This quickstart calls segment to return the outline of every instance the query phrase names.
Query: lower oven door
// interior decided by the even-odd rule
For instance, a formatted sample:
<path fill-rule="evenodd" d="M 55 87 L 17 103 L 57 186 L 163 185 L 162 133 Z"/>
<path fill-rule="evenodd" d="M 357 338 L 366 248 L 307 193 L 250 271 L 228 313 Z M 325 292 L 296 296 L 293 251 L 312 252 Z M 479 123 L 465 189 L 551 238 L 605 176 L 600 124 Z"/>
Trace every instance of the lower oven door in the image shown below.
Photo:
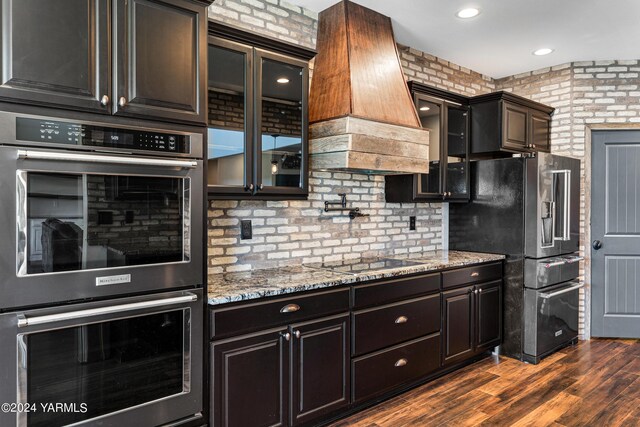
<path fill-rule="evenodd" d="M 201 289 L 180 292 L 172 292 L 141 297 L 117 299 L 106 302 L 81 304 L 0 315 L 0 384 L 0 403 L 4 404 L 0 416 L 0 426 L 53 427 L 67 425 L 134 426 L 154 426 L 189 417 L 202 417 L 202 352 L 203 296 Z"/>
<path fill-rule="evenodd" d="M 560 284 L 542 289 L 531 289 L 525 288 L 525 295 L 524 299 L 525 311 L 524 352 L 528 356 L 537 358 L 542 357 L 576 338 L 578 334 L 579 310 L 579 291 L 584 285 L 575 279 Z"/>

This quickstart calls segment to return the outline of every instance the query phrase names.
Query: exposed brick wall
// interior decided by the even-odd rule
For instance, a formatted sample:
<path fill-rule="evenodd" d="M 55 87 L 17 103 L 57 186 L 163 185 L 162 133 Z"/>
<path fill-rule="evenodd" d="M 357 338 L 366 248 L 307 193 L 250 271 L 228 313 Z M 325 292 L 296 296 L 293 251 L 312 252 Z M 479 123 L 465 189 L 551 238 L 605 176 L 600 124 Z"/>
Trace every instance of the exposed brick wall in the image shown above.
<path fill-rule="evenodd" d="M 441 243 L 441 211 L 439 205 L 391 204 L 384 202 L 384 177 L 355 174 L 313 171 L 310 178 L 310 195 L 308 201 L 211 201 L 209 212 L 209 272 L 237 271 L 250 269 L 258 265 L 264 267 L 297 264 L 304 262 L 330 261 L 348 259 L 384 254 L 399 254 L 437 249 Z M 350 220 L 345 212 L 324 212 L 324 201 L 339 201 L 339 192 L 346 192 L 349 206 L 357 207 L 368 216 Z M 252 219 L 253 239 L 241 241 L 239 223 L 241 219 Z M 408 231 L 409 215 L 417 215 L 417 231 Z"/>
<path fill-rule="evenodd" d="M 318 14 L 312 11 L 281 0 L 218 0 L 209 7 L 209 18 L 218 21 L 246 29 L 288 42 L 312 48 L 316 45 L 317 22 Z"/>
<path fill-rule="evenodd" d="M 495 91 L 496 87 L 494 79 L 448 61 L 406 46 L 398 44 L 398 51 L 404 71 L 407 80 L 412 80 L 448 91 L 457 93 L 468 96 L 474 96 Z"/>

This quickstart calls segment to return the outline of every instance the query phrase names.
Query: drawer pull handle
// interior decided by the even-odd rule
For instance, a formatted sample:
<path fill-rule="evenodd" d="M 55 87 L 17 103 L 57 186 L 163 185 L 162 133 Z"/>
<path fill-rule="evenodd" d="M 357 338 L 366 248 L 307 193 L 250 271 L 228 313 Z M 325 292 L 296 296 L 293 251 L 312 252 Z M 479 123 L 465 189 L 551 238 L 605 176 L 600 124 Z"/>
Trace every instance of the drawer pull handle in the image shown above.
<path fill-rule="evenodd" d="M 396 361 L 394 366 L 397 367 L 401 367 L 405 366 L 408 362 L 407 359 L 403 358 L 402 358 L 397 361 Z"/>
<path fill-rule="evenodd" d="M 408 321 L 408 317 L 404 316 L 401 316 L 396 319 L 395 318 L 395 323 L 398 324 L 406 323 Z"/>
<path fill-rule="evenodd" d="M 479 275 L 479 273 L 477 272 L 473 272 L 469 275 L 472 277 L 478 277 Z"/>
<path fill-rule="evenodd" d="M 280 312 L 283 313 L 287 313 L 296 312 L 300 310 L 300 306 L 296 304 L 289 304 L 281 308 Z"/>

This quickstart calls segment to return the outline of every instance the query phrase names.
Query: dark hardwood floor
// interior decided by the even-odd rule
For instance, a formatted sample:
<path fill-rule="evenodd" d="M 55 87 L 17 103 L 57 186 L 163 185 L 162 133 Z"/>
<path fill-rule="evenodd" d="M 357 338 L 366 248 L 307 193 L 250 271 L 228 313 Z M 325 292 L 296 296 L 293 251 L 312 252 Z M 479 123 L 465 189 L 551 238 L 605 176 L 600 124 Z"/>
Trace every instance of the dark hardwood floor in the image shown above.
<path fill-rule="evenodd" d="M 504 357 L 491 357 L 417 388 L 370 409 L 335 423 L 332 427 L 359 426 L 365 427 L 388 426 L 556 426 L 640 426 L 640 340 L 602 340 L 581 341 L 577 346 L 563 349 L 545 359 L 538 365 L 529 365 Z"/>

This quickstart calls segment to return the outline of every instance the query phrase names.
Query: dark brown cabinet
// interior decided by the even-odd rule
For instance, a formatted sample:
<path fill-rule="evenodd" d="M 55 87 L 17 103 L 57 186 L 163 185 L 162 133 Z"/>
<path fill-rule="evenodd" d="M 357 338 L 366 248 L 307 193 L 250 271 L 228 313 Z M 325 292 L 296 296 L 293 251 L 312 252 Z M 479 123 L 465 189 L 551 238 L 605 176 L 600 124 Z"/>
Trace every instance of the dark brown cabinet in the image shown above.
<path fill-rule="evenodd" d="M 477 333 L 476 344 L 476 352 L 481 352 L 499 345 L 501 341 L 502 323 L 502 290 L 501 281 L 496 281 L 476 286 L 475 292 L 476 304 Z"/>
<path fill-rule="evenodd" d="M 474 287 L 472 286 L 449 291 L 443 293 L 443 354 L 442 359 L 444 364 L 464 359 L 473 355 L 474 349 L 474 331 L 475 325 L 474 318 L 475 314 L 473 297 Z"/>
<path fill-rule="evenodd" d="M 385 177 L 385 198 L 387 202 L 397 203 L 403 202 L 438 201 L 469 201 L 469 98 L 411 81 L 408 86 L 412 92 L 422 127 L 430 129 L 429 160 L 429 173 L 410 175 L 393 175 Z"/>
<path fill-rule="evenodd" d="M 211 426 L 233 426 L 256 425 L 272 426 L 305 424 L 347 407 L 350 403 L 350 315 L 345 313 L 291 323 L 263 331 L 215 341 L 211 344 Z M 226 326 L 235 323 L 240 331 L 251 329 L 263 319 L 268 323 L 277 318 L 306 319 L 318 315 L 348 308 L 348 290 L 338 290 L 308 295 L 212 311 L 212 324 L 221 323 L 221 327 L 212 331 L 213 335 L 228 336 L 231 330 Z"/>
<path fill-rule="evenodd" d="M 187 0 L 52 0 L 44 2 L 36 0 L 13 1 L 2 0 L 2 65 L 5 70 L 0 88 L 0 98 L 10 101 L 109 114 L 116 114 L 180 122 L 205 123 L 204 77 L 206 66 L 204 61 L 206 40 L 206 7 L 211 1 L 194 2 Z"/>
<path fill-rule="evenodd" d="M 207 13 L 201 5 L 187 0 L 116 0 L 113 27 L 116 38 L 113 57 L 116 71 L 114 90 L 114 114 L 151 117 L 175 121 L 205 123 L 206 101 L 205 97 L 206 43 Z"/>
<path fill-rule="evenodd" d="M 501 279 L 471 286 L 467 286 L 449 291 L 443 292 L 443 349 L 442 360 L 445 365 L 461 361 L 486 351 L 500 344 L 502 333 Z"/>
<path fill-rule="evenodd" d="M 507 92 L 496 92 L 470 99 L 471 111 L 471 152 L 473 156 L 483 157 L 501 155 L 509 155 L 513 153 L 550 152 L 550 125 L 553 108 Z"/>
<path fill-rule="evenodd" d="M 239 337 L 214 343 L 211 347 L 212 368 L 211 379 L 214 388 L 212 394 L 212 426 L 246 426 L 250 425 L 277 426 L 287 425 L 288 402 L 286 391 L 289 352 L 288 347 L 289 343 L 285 338 L 287 328 L 282 328 Z"/>
<path fill-rule="evenodd" d="M 400 277 L 388 278 L 332 289 L 214 307 L 210 310 L 211 362 L 210 376 L 211 392 L 210 426 L 289 426 L 321 424 L 347 411 L 370 405 L 373 400 L 387 397 L 440 375 L 454 367 L 477 359 L 501 342 L 502 278 L 502 262 L 491 262 L 464 267 Z"/>
<path fill-rule="evenodd" d="M 291 370 L 292 376 L 291 387 L 291 425 L 297 425 L 305 423 L 348 406 L 350 402 L 350 375 L 348 315 L 326 319 L 321 319 L 291 326 Z"/>
<path fill-rule="evenodd" d="M 109 19 L 110 13 L 108 0 L 22 0 L 18 1 L 2 0 L 2 24 L 1 28 L 3 77 L 0 88 L 0 98 L 18 102 L 106 113 L 110 112 L 109 102 L 111 91 L 109 64 Z"/>
<path fill-rule="evenodd" d="M 209 127 L 208 180 L 209 197 L 214 198 L 240 199 L 245 198 L 276 199 L 295 199 L 306 198 L 308 194 L 308 121 L 307 104 L 309 79 L 308 62 L 315 52 L 278 41 L 258 38 L 253 35 L 212 22 L 213 34 L 209 39 L 208 54 L 209 67 L 208 82 L 208 123 Z"/>

